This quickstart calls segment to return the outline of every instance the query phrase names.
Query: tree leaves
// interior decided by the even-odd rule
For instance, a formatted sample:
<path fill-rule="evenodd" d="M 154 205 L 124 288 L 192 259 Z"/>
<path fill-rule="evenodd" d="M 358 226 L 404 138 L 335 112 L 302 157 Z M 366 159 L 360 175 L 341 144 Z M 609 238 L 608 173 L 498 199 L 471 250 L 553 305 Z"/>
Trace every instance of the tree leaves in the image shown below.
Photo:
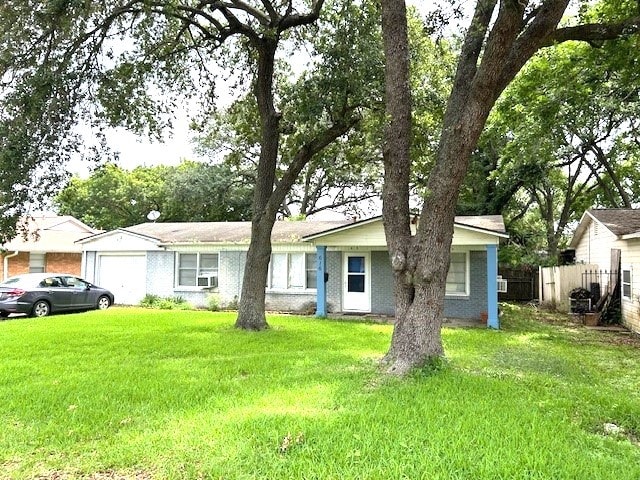
<path fill-rule="evenodd" d="M 140 167 L 127 171 L 113 164 L 107 164 L 98 169 L 87 179 L 72 178 L 68 185 L 56 196 L 55 203 L 60 213 L 71 215 L 96 228 L 108 230 L 146 222 L 148 213 L 153 210 L 161 212 L 159 222 L 237 221 L 249 219 L 251 210 L 250 182 L 243 179 L 234 168 L 226 165 L 212 165 L 195 162 L 185 161 L 176 167 L 163 166 Z"/>

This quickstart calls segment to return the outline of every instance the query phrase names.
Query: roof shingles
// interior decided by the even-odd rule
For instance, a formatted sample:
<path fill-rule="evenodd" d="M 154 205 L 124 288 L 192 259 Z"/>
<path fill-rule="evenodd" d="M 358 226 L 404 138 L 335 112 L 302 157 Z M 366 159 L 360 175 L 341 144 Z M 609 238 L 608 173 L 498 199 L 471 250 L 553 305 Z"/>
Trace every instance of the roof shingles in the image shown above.
<path fill-rule="evenodd" d="M 640 209 L 590 209 L 589 212 L 595 219 L 601 223 L 615 235 L 620 236 L 640 232 Z"/>
<path fill-rule="evenodd" d="M 122 230 L 154 239 L 163 244 L 212 243 L 249 243 L 251 236 L 251 222 L 186 222 L 182 223 L 145 223 L 128 227 Z M 325 233 L 351 225 L 355 227 L 361 222 L 353 222 L 346 220 L 338 221 L 276 221 L 272 232 L 271 241 L 275 243 L 292 243 L 299 242 L 308 237 L 318 234 Z M 456 223 L 462 225 L 499 233 L 505 233 L 504 223 L 501 215 L 492 216 L 468 216 L 456 217 Z"/>
<path fill-rule="evenodd" d="M 251 222 L 187 222 L 183 223 L 145 223 L 125 228 L 124 230 L 137 234 L 157 239 L 162 243 L 249 243 L 251 235 Z M 303 237 L 348 224 L 348 221 L 302 221 L 298 222 L 286 221 L 276 221 L 272 232 L 271 241 L 277 243 L 298 242 Z"/>

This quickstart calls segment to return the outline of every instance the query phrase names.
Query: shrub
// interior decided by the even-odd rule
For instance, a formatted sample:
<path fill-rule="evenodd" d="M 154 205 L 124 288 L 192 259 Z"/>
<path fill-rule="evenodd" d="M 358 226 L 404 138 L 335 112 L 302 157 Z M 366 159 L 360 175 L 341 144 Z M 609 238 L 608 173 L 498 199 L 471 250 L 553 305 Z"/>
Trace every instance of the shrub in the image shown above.
<path fill-rule="evenodd" d="M 206 303 L 207 310 L 212 311 L 219 311 L 221 307 L 220 306 L 220 302 L 219 295 L 215 294 L 211 294 L 207 296 Z"/>
<path fill-rule="evenodd" d="M 179 296 L 169 297 L 161 297 L 157 295 L 147 294 L 140 303 L 140 306 L 147 308 L 154 308 L 166 310 L 188 310 L 193 308 L 184 298 Z"/>
<path fill-rule="evenodd" d="M 238 301 L 239 301 L 237 296 L 234 296 L 233 300 L 232 300 L 226 305 L 226 309 L 229 310 L 238 310 Z"/>
<path fill-rule="evenodd" d="M 161 299 L 161 297 L 157 295 L 151 294 L 146 294 L 140 303 L 140 306 L 147 308 L 155 308 L 158 303 Z"/>

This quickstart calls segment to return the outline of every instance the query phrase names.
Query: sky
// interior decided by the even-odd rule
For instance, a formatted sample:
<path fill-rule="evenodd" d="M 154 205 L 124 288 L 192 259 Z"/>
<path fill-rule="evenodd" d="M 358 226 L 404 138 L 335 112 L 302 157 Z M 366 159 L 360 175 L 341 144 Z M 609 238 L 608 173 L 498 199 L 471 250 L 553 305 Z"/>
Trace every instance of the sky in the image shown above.
<path fill-rule="evenodd" d="M 152 166 L 161 164 L 176 165 L 183 159 L 197 160 L 201 159 L 194 151 L 190 141 L 191 135 L 189 128 L 190 121 L 188 111 L 176 112 L 173 130 L 166 133 L 164 142 L 154 142 L 145 137 L 137 136 L 123 128 L 111 129 L 107 130 L 107 141 L 110 148 L 115 151 L 119 152 L 119 165 L 124 168 L 131 169 L 137 166 Z M 85 178 L 91 174 L 89 164 L 79 161 L 74 161 L 69 164 L 69 172 Z M 407 0 L 407 5 L 414 6 L 420 10 L 425 10 L 425 3 L 421 0 Z M 229 102 L 230 96 L 223 91 L 220 95 L 223 104 Z M 90 144 L 91 131 L 87 130 L 85 134 L 88 138 Z"/>

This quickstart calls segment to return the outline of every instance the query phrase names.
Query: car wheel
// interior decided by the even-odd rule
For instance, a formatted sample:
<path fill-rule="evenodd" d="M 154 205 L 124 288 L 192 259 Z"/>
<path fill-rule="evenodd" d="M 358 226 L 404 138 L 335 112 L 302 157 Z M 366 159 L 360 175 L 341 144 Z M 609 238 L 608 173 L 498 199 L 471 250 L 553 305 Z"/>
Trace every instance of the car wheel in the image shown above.
<path fill-rule="evenodd" d="M 0 311 L 0 318 L 3 319 L 8 318 L 9 314 L 8 312 Z"/>
<path fill-rule="evenodd" d="M 32 310 L 31 315 L 34 317 L 44 317 L 50 314 L 50 307 L 49 303 L 44 300 L 40 300 L 35 303 Z"/>
<path fill-rule="evenodd" d="M 102 310 L 109 308 L 111 304 L 110 299 L 106 296 L 101 296 L 98 300 L 97 305 L 97 309 Z"/>

